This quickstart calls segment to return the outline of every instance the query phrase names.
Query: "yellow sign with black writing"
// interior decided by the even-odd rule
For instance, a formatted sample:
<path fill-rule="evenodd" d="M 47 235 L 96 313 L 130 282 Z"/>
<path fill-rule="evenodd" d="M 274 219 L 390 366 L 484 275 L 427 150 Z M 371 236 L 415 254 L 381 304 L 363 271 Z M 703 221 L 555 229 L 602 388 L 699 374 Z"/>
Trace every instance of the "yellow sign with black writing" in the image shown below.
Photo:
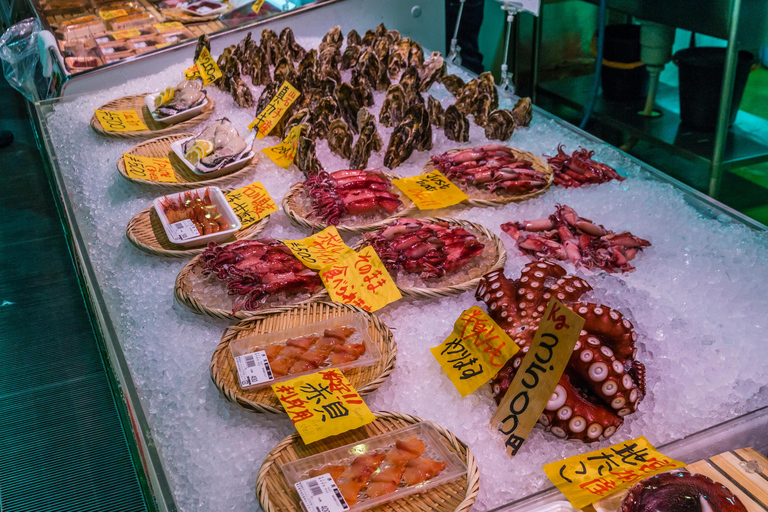
<path fill-rule="evenodd" d="M 529 349 L 491 420 L 491 426 L 498 427 L 506 438 L 505 447 L 510 458 L 514 457 L 538 420 L 557 385 L 560 378 L 572 354 L 585 320 L 553 297 L 549 302 Z"/>
<path fill-rule="evenodd" d="M 430 349 L 433 355 L 462 396 L 470 394 L 497 374 L 507 361 L 519 351 L 517 344 L 479 307 L 474 306 L 460 314 L 454 325 L 454 329 L 445 341 L 438 346 Z"/>
<path fill-rule="evenodd" d="M 256 0 L 252 5 L 251 9 L 254 13 L 258 13 L 263 5 L 265 1 L 266 0 Z"/>
<path fill-rule="evenodd" d="M 166 182 L 171 183 L 178 182 L 171 163 L 168 158 L 157 158 L 136 156 L 128 153 L 123 153 L 123 159 L 126 173 L 130 178 L 156 182 Z"/>
<path fill-rule="evenodd" d="M 280 120 L 291 105 L 300 95 L 299 91 L 288 82 L 284 81 L 280 88 L 264 110 L 258 114 L 252 123 L 248 125 L 248 129 L 251 130 L 258 126 L 257 138 L 261 139 L 270 133 Z"/>
<path fill-rule="evenodd" d="M 222 73 L 217 64 L 210 54 L 207 48 L 204 47 L 195 63 L 196 68 L 203 80 L 203 84 L 206 85 L 216 81 L 217 80 L 222 77 Z"/>
<path fill-rule="evenodd" d="M 684 467 L 684 463 L 666 456 L 656 450 L 644 436 L 617 444 L 607 448 L 575 456 L 542 466 L 548 477 L 576 508 L 581 509 L 611 494 L 631 486 L 638 481 L 662 472 Z"/>
<path fill-rule="evenodd" d="M 226 196 L 228 202 L 240 220 L 243 228 L 255 223 L 279 209 L 263 185 L 259 181 L 233 191 L 229 192 Z"/>
<path fill-rule="evenodd" d="M 322 231 L 304 239 L 292 240 L 283 240 L 283 242 L 303 264 L 309 268 L 316 270 L 321 270 L 329 266 L 354 253 L 354 252 L 343 240 L 340 236 L 335 226 L 330 226 Z"/>
<path fill-rule="evenodd" d="M 95 114 L 103 129 L 110 132 L 127 132 L 148 130 L 148 128 L 144 123 L 138 113 L 134 110 L 95 110 Z"/>
<path fill-rule="evenodd" d="M 112 10 L 99 12 L 99 16 L 105 21 L 113 19 L 118 17 L 125 16 L 128 14 L 126 10 L 122 9 L 115 9 L 117 10 Z"/>
<path fill-rule="evenodd" d="M 177 21 L 168 22 L 156 24 L 152 25 L 159 33 L 176 32 L 174 31 L 184 30 L 184 25 Z"/>
<path fill-rule="evenodd" d="M 265 154 L 278 165 L 286 169 L 291 165 L 296 155 L 299 137 L 300 137 L 302 129 L 301 125 L 293 127 L 286 138 L 279 144 L 275 146 L 265 148 L 261 150 Z"/>
<path fill-rule="evenodd" d="M 200 74 L 198 70 L 197 65 L 194 65 L 184 70 L 184 76 L 186 80 L 192 80 L 196 78 L 200 78 Z"/>
<path fill-rule="evenodd" d="M 333 301 L 357 306 L 369 312 L 378 310 L 390 303 L 402 298 L 402 295 L 373 247 L 367 246 L 357 253 L 353 252 L 347 254 L 334 264 L 320 271 L 320 276 L 330 296 Z"/>
<path fill-rule="evenodd" d="M 127 30 L 115 31 L 111 33 L 114 40 L 119 40 L 137 37 L 141 36 L 140 30 L 136 29 L 125 29 Z"/>
<path fill-rule="evenodd" d="M 340 370 L 333 368 L 271 385 L 274 391 L 305 444 L 307 444 L 363 426 L 374 421 L 375 417 L 357 392 Z"/>
<path fill-rule="evenodd" d="M 392 180 L 392 183 L 396 186 L 412 200 L 418 208 L 422 210 L 442 208 L 458 204 L 468 199 L 467 195 L 440 172 L 441 171 L 435 170 L 426 174 L 405 178 Z"/>

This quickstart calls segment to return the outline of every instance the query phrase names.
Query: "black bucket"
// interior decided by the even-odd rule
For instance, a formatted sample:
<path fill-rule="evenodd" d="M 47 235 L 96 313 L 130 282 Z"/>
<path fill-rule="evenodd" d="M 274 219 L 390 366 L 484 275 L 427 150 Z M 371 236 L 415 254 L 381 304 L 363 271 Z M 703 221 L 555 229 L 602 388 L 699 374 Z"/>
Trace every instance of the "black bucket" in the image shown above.
<path fill-rule="evenodd" d="M 674 60 L 679 67 L 680 115 L 682 124 L 703 131 L 712 131 L 716 129 L 724 72 L 724 67 L 727 49 L 719 47 L 695 47 L 681 50 L 675 54 Z M 729 127 L 735 120 L 751 68 L 755 61 L 754 55 L 746 51 L 739 51 L 736 67 L 729 123 Z"/>
<path fill-rule="evenodd" d="M 640 25 L 627 24 L 605 26 L 604 54 L 603 58 L 604 62 L 601 71 L 601 79 L 603 95 L 607 99 L 623 101 L 632 101 L 645 98 L 648 91 L 648 74 L 645 65 L 640 64 L 641 47 L 640 42 Z"/>

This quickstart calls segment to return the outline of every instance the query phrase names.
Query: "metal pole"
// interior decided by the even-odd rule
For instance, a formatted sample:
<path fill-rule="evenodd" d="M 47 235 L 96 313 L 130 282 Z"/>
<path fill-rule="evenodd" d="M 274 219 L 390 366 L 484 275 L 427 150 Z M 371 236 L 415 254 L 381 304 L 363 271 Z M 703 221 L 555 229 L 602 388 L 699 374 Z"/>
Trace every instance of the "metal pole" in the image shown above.
<path fill-rule="evenodd" d="M 714 198 L 718 198 L 723 173 L 722 162 L 725 149 L 731 111 L 731 104 L 735 79 L 735 72 L 738 56 L 737 39 L 741 5 L 741 0 L 732 0 L 728 43 L 722 87 L 713 155 L 711 165 L 709 189 L 708 194 Z"/>
<path fill-rule="evenodd" d="M 537 91 L 539 75 L 540 57 L 542 34 L 542 21 L 544 9 L 544 5 L 542 5 L 539 11 L 539 15 L 534 19 L 533 34 L 532 66 L 531 77 L 531 88 L 530 93 L 533 103 L 536 103 L 537 99 Z"/>

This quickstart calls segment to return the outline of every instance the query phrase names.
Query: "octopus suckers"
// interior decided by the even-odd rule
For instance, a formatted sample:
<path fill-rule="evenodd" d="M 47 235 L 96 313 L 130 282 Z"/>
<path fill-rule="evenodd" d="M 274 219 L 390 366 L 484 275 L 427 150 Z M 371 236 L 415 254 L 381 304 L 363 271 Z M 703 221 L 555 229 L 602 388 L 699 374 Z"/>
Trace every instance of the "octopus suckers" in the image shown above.
<path fill-rule="evenodd" d="M 588 374 L 591 379 L 596 382 L 600 382 L 606 379 L 608 375 L 608 369 L 606 364 L 601 362 L 596 362 L 589 367 Z"/>

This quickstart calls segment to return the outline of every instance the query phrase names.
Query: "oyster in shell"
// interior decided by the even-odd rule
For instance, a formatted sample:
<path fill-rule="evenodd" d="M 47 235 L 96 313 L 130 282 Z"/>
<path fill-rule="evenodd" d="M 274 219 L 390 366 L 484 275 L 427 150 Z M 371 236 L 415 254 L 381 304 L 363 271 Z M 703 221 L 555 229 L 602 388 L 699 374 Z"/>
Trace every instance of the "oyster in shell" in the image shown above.
<path fill-rule="evenodd" d="M 351 69 L 356 66 L 358 60 L 363 52 L 363 50 L 360 46 L 352 44 L 348 44 L 343 54 L 341 60 L 340 67 L 341 71 Z"/>
<path fill-rule="evenodd" d="M 410 118 L 414 119 L 414 124 L 416 128 L 414 136 L 416 150 L 423 151 L 431 150 L 433 146 L 431 125 L 428 112 L 426 108 L 423 104 L 414 104 L 409 107 L 405 114 L 406 119 Z"/>
<path fill-rule="evenodd" d="M 403 72 L 399 83 L 403 88 L 405 95 L 406 105 L 411 105 L 415 103 L 424 103 L 420 93 L 420 81 L 418 69 L 412 66 L 410 66 Z"/>
<path fill-rule="evenodd" d="M 348 125 L 342 118 L 336 118 L 330 125 L 327 136 L 328 146 L 330 150 L 345 159 L 350 159 L 352 152 L 352 147 L 353 137 Z"/>
<path fill-rule="evenodd" d="M 257 113 L 262 112 L 267 106 L 273 97 L 277 92 L 281 84 L 275 81 L 272 81 L 266 85 L 261 94 L 257 102 L 256 109 Z"/>
<path fill-rule="evenodd" d="M 387 56 L 384 57 L 385 60 L 380 60 L 379 71 L 376 84 L 376 90 L 381 91 L 385 91 L 390 87 L 391 83 L 388 73 L 387 66 Z"/>
<path fill-rule="evenodd" d="M 253 95 L 250 89 L 238 74 L 230 83 L 230 91 L 235 102 L 242 108 L 251 108 L 254 106 L 255 102 Z"/>
<path fill-rule="evenodd" d="M 371 153 L 382 149 L 383 143 L 377 131 L 375 117 L 364 108 L 361 108 L 358 112 L 357 118 L 358 128 L 360 134 L 352 150 L 350 161 L 350 169 L 366 169 Z"/>
<path fill-rule="evenodd" d="M 280 34 L 278 40 L 285 54 L 294 62 L 302 59 L 306 53 L 306 50 L 296 42 L 294 34 L 290 27 L 285 27 Z"/>
<path fill-rule="evenodd" d="M 424 53 L 422 48 L 420 44 L 412 40 L 410 48 L 407 62 L 408 66 L 413 66 L 420 70 L 423 66 L 424 60 Z"/>
<path fill-rule="evenodd" d="M 155 112 L 159 115 L 164 117 L 171 116 L 195 107 L 202 103 L 206 96 L 201 79 L 196 79 L 192 80 L 184 80 L 175 86 L 173 99 L 168 103 L 159 107 Z"/>
<path fill-rule="evenodd" d="M 298 139 L 297 149 L 294 161 L 299 169 L 308 177 L 324 170 L 316 156 L 315 143 L 312 137 L 307 135 L 310 130 L 309 125 L 303 124 L 302 134 Z"/>
<path fill-rule="evenodd" d="M 427 108 L 431 124 L 439 128 L 443 128 L 445 121 L 445 112 L 440 102 L 430 95 L 428 97 Z"/>
<path fill-rule="evenodd" d="M 449 74 L 444 76 L 439 80 L 453 96 L 457 97 L 461 94 L 462 90 L 466 84 L 461 78 L 453 74 Z"/>
<path fill-rule="evenodd" d="M 265 57 L 266 62 L 268 66 L 274 66 L 282 56 L 282 48 L 279 42 L 277 34 L 272 30 L 268 29 L 264 29 L 261 35 L 260 46 Z"/>
<path fill-rule="evenodd" d="M 392 80 L 398 80 L 403 71 L 409 64 L 409 57 L 411 45 L 411 41 L 408 37 L 400 40 L 395 46 L 390 49 L 388 61 L 388 71 L 389 75 Z M 389 47 L 388 42 L 386 47 Z"/>
<path fill-rule="evenodd" d="M 498 109 L 498 94 L 492 74 L 489 72 L 484 72 L 477 78 L 470 81 L 464 86 L 455 103 L 458 109 L 465 115 L 472 115 L 476 124 L 484 127 L 488 114 L 494 110 Z"/>
<path fill-rule="evenodd" d="M 382 63 L 388 62 L 389 58 L 390 50 L 390 46 L 389 42 L 385 39 L 379 39 L 373 44 L 372 48 L 374 52 Z"/>
<path fill-rule="evenodd" d="M 388 90 L 379 115 L 379 121 L 383 127 L 391 127 L 399 125 L 405 115 L 406 107 L 405 94 L 403 88 L 400 84 L 390 85 Z"/>
<path fill-rule="evenodd" d="M 451 105 L 445 110 L 444 125 L 444 133 L 448 139 L 458 142 L 465 142 L 469 141 L 469 120 L 455 105 Z"/>
<path fill-rule="evenodd" d="M 313 131 L 316 136 L 321 139 L 326 137 L 332 120 L 337 118 L 339 114 L 339 108 L 335 100 L 331 96 L 327 96 L 322 98 L 317 108 L 312 111 L 312 121 Z"/>
<path fill-rule="evenodd" d="M 303 124 L 309 124 L 311 119 L 309 109 L 304 108 L 300 110 L 295 113 L 285 122 L 284 129 L 282 136 L 285 137 L 288 135 L 293 127 Z"/>
<path fill-rule="evenodd" d="M 193 62 L 197 61 L 203 49 L 206 48 L 210 55 L 211 49 L 210 40 L 206 34 L 202 34 L 198 39 L 193 58 Z"/>
<path fill-rule="evenodd" d="M 366 85 L 366 88 L 376 88 L 377 84 L 380 67 L 380 63 L 378 58 L 372 50 L 366 49 L 360 56 L 357 62 L 356 73 L 353 72 L 353 86 L 359 86 Z M 359 84 L 354 81 L 356 75 L 358 79 Z"/>
<path fill-rule="evenodd" d="M 241 60 L 243 73 L 251 77 L 251 80 L 254 86 L 265 85 L 270 82 L 269 68 L 266 61 L 262 48 L 254 41 L 249 38 L 245 48 L 243 56 Z"/>
<path fill-rule="evenodd" d="M 311 89 L 317 88 L 319 80 L 315 71 L 314 68 L 305 68 L 298 76 L 297 80 L 298 82 L 298 89 L 305 93 Z"/>
<path fill-rule="evenodd" d="M 351 128 L 353 132 L 358 133 L 357 128 L 357 120 L 358 112 L 364 105 L 364 98 L 361 94 L 360 88 L 353 88 L 349 83 L 343 83 L 337 87 L 336 96 L 341 115 Z"/>
<path fill-rule="evenodd" d="M 390 46 L 392 46 L 398 43 L 402 38 L 401 34 L 396 30 L 388 30 L 384 37 L 385 38 L 386 38 Z"/>
<path fill-rule="evenodd" d="M 293 64 L 287 57 L 283 57 L 278 60 L 275 66 L 273 76 L 273 80 L 281 84 L 286 80 L 289 72 L 289 70 L 294 70 Z"/>
<path fill-rule="evenodd" d="M 310 112 L 315 110 L 319 104 L 319 103 L 325 95 L 322 89 L 318 88 L 313 88 L 308 90 L 304 90 L 298 101 L 301 108 L 308 108 Z"/>
<path fill-rule="evenodd" d="M 440 52 L 434 51 L 428 60 L 424 63 L 423 68 L 420 73 L 420 91 L 425 92 L 431 87 L 433 83 L 441 79 L 445 74 L 446 68 L 446 64 Z"/>
<path fill-rule="evenodd" d="M 485 134 L 488 139 L 506 141 L 511 137 L 514 131 L 516 124 L 515 118 L 512 111 L 504 109 L 497 109 L 490 113 L 485 124 Z"/>
<path fill-rule="evenodd" d="M 325 43 L 335 46 L 340 49 L 342 45 L 343 41 L 343 37 L 340 26 L 335 26 L 326 33 L 321 42 L 321 44 Z"/>
<path fill-rule="evenodd" d="M 209 140 L 214 147 L 210 154 L 202 158 L 195 164 L 195 168 L 201 172 L 208 173 L 216 171 L 237 160 L 250 150 L 249 144 L 239 134 L 236 128 L 226 117 L 214 122 L 198 134 L 194 136 L 182 145 L 182 149 L 185 154 L 190 150 L 197 140 Z"/>
<path fill-rule="evenodd" d="M 298 71 L 300 74 L 304 72 L 305 69 L 309 68 L 314 70 L 316 65 L 317 57 L 317 50 L 311 48 L 304 56 L 300 61 L 298 65 Z"/>
<path fill-rule="evenodd" d="M 356 30 L 353 29 L 348 32 L 347 37 L 347 45 L 353 45 L 362 46 L 362 40 L 359 34 Z"/>
<path fill-rule="evenodd" d="M 377 27 L 375 31 L 376 36 L 377 38 L 381 38 L 385 36 L 386 35 L 388 31 L 384 23 L 380 23 Z"/>
<path fill-rule="evenodd" d="M 526 97 L 527 98 L 520 98 L 516 103 L 512 110 L 512 114 L 515 120 L 516 127 L 528 127 L 532 119 L 532 104 L 531 99 Z"/>
<path fill-rule="evenodd" d="M 361 42 L 361 46 L 372 47 L 376 43 L 378 39 L 375 32 L 372 30 L 367 30 L 363 37 Z"/>
<path fill-rule="evenodd" d="M 384 160 L 384 165 L 390 169 L 394 169 L 408 159 L 412 154 L 414 150 L 427 150 L 432 149 L 432 132 L 428 113 L 423 104 L 414 104 L 408 108 L 403 121 L 394 130 L 390 138 Z"/>

